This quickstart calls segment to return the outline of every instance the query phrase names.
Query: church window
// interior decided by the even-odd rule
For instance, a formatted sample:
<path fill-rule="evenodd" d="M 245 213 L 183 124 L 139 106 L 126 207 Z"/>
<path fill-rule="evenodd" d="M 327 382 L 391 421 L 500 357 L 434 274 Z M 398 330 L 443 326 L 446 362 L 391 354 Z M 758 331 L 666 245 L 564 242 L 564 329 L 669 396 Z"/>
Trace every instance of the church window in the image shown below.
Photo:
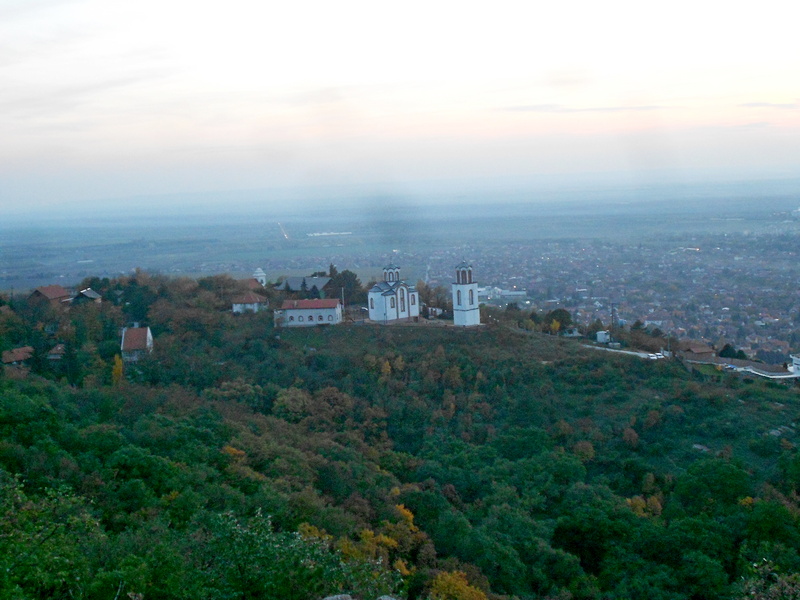
<path fill-rule="evenodd" d="M 402 288 L 400 291 L 400 311 L 404 313 L 406 309 L 405 304 L 405 292 Z"/>
<path fill-rule="evenodd" d="M 289 319 L 289 321 L 294 321 L 294 316 L 290 316 Z"/>
<path fill-rule="evenodd" d="M 304 320 L 303 316 L 299 316 L 298 319 L 299 322 L 303 322 Z"/>
<path fill-rule="evenodd" d="M 457 305 L 462 305 L 462 303 L 461 290 L 458 290 L 457 293 Z"/>
<path fill-rule="evenodd" d="M 474 293 L 472 289 L 470 289 L 469 292 L 469 303 L 470 305 L 474 305 Z"/>
<path fill-rule="evenodd" d="M 374 304 L 374 298 L 370 298 L 370 309 L 373 309 L 373 311 L 375 307 Z"/>
<path fill-rule="evenodd" d="M 323 321 L 323 316 L 321 315 L 318 316 L 318 321 Z"/>
<path fill-rule="evenodd" d="M 414 306 L 416 303 L 416 295 L 414 294 L 410 294 L 410 305 Z"/>
<path fill-rule="evenodd" d="M 328 321 L 333 321 L 333 317 L 332 315 L 328 315 Z"/>
<path fill-rule="evenodd" d="M 395 299 L 393 296 L 390 300 L 390 306 L 391 308 L 395 308 L 396 304 L 395 303 Z"/>

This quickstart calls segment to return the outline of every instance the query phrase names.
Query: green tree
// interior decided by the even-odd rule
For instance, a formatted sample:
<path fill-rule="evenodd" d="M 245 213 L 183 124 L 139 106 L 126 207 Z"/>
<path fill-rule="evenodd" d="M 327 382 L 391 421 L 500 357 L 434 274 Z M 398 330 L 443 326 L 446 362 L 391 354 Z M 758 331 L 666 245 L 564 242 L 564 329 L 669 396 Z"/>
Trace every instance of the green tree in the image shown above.
<path fill-rule="evenodd" d="M 229 514 L 214 516 L 194 538 L 193 552 L 205 584 L 207 599 L 212 600 L 232 598 L 257 598 L 267 600 L 304 600 L 344 593 L 363 598 L 376 598 L 382 595 L 395 593 L 398 588 L 399 577 L 378 563 L 362 560 L 345 561 L 339 552 L 330 548 L 322 540 L 305 538 L 296 533 L 275 533 L 270 520 L 258 513 L 253 518 L 242 521 Z"/>

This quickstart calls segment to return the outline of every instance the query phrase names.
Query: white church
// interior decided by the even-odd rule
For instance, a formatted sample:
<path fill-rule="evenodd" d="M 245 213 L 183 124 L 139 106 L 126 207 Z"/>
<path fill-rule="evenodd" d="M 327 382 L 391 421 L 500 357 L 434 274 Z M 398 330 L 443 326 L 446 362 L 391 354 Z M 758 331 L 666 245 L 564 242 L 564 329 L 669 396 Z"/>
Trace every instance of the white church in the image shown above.
<path fill-rule="evenodd" d="M 473 279 L 472 266 L 465 262 L 463 262 L 456 267 L 456 280 L 452 285 L 452 295 L 454 322 L 455 326 L 466 327 L 480 325 L 480 312 L 478 298 L 478 284 Z"/>
<path fill-rule="evenodd" d="M 400 279 L 400 268 L 394 265 L 390 265 L 383 268 L 384 280 L 375 284 L 368 292 L 369 319 L 375 322 L 387 324 L 392 322 L 409 321 L 417 321 L 419 316 L 419 302 L 418 293 L 415 287 L 409 285 L 404 281 Z"/>

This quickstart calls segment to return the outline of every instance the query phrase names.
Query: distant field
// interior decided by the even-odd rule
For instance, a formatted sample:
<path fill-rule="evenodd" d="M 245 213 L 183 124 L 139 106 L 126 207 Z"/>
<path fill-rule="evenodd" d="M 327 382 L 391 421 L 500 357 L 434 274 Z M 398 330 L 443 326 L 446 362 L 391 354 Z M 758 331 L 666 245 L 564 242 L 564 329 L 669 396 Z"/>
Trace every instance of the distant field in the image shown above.
<path fill-rule="evenodd" d="M 265 207 L 223 213 L 223 200 L 217 213 L 207 208 L 171 215 L 145 211 L 124 217 L 46 216 L 0 224 L 0 290 L 25 290 L 47 283 L 75 284 L 87 276 L 115 276 L 139 268 L 168 274 L 196 276 L 224 272 L 245 277 L 260 265 L 272 278 L 326 268 L 330 262 L 357 272 L 366 280 L 390 259 L 413 255 L 404 262 L 405 275 L 412 280 L 425 275 L 424 254 L 452 252 L 456 262 L 481 248 L 556 239 L 596 239 L 649 242 L 663 240 L 691 242 L 692 235 L 749 232 L 759 234 L 797 232 L 799 223 L 791 218 L 791 211 L 800 206 L 800 194 L 762 194 L 749 190 L 710 191 L 701 187 L 681 190 L 673 197 L 624 192 L 543 198 L 533 194 L 504 197 L 468 196 L 425 204 L 425 199 L 382 198 L 346 204 L 304 205 L 278 214 Z M 351 235 L 308 236 L 319 232 L 347 232 Z"/>

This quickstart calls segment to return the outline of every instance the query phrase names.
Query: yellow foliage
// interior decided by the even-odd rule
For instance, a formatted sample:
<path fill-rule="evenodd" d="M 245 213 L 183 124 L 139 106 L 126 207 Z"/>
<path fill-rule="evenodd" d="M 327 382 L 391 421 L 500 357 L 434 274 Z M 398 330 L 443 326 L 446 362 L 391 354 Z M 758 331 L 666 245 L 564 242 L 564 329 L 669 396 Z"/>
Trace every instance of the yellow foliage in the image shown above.
<path fill-rule="evenodd" d="M 385 376 L 389 376 L 392 372 L 392 368 L 388 360 L 384 360 L 381 366 L 381 375 Z"/>
<path fill-rule="evenodd" d="M 747 508 L 752 508 L 755 502 L 753 498 L 749 496 L 748 496 L 739 500 L 739 505 L 744 507 Z"/>
<path fill-rule="evenodd" d="M 382 546 L 389 548 L 396 548 L 398 544 L 396 540 L 383 534 L 377 534 L 371 530 L 365 529 L 360 532 L 359 537 L 363 545 L 368 549 L 373 549 Z"/>
<path fill-rule="evenodd" d="M 645 516 L 646 512 L 647 503 L 642 496 L 635 496 L 635 497 L 626 499 L 626 502 L 634 514 L 638 516 Z"/>
<path fill-rule="evenodd" d="M 410 570 L 404 560 L 398 559 L 393 563 L 393 567 L 401 576 L 406 577 L 412 574 L 412 570 Z"/>
<path fill-rule="evenodd" d="M 227 455 L 236 460 L 240 460 L 246 456 L 245 452 L 229 445 L 225 445 L 221 450 L 222 453 Z"/>
<path fill-rule="evenodd" d="M 433 581 L 431 585 L 430 597 L 434 600 L 487 600 L 486 594 L 481 590 L 470 585 L 468 581 L 465 573 L 458 571 L 452 572 L 440 572 Z"/>
<path fill-rule="evenodd" d="M 301 536 L 307 539 L 317 539 L 325 541 L 331 540 L 332 536 L 326 533 L 325 529 L 320 529 L 306 522 L 299 524 L 298 531 Z"/>
<path fill-rule="evenodd" d="M 394 506 L 402 518 L 406 523 L 411 531 L 416 531 L 419 529 L 413 524 L 414 518 L 413 513 L 402 504 Z"/>
<path fill-rule="evenodd" d="M 364 557 L 359 547 L 351 540 L 347 538 L 341 538 L 337 541 L 336 546 L 344 558 L 349 559 L 363 559 Z"/>
<path fill-rule="evenodd" d="M 649 513 L 655 516 L 659 516 L 663 510 L 660 498 L 656 495 L 652 495 L 647 498 L 647 509 Z"/>
<path fill-rule="evenodd" d="M 122 381 L 123 377 L 123 363 L 121 358 L 119 354 L 114 355 L 114 363 L 112 369 L 112 385 L 115 387 L 119 386 Z"/>

